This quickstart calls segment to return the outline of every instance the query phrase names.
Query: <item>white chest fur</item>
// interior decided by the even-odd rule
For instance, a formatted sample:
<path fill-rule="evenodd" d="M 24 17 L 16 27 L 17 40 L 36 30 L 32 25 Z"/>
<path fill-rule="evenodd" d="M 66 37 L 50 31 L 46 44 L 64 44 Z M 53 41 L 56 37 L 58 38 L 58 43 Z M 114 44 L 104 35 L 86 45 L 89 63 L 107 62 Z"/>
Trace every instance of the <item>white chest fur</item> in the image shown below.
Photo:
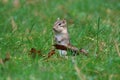
<path fill-rule="evenodd" d="M 57 44 L 65 45 L 69 44 L 69 39 L 68 34 L 59 34 L 55 35 L 55 40 Z"/>
<path fill-rule="evenodd" d="M 56 36 L 55 34 L 55 38 L 57 42 L 62 41 L 63 37 L 63 35 L 61 34 L 57 34 Z"/>

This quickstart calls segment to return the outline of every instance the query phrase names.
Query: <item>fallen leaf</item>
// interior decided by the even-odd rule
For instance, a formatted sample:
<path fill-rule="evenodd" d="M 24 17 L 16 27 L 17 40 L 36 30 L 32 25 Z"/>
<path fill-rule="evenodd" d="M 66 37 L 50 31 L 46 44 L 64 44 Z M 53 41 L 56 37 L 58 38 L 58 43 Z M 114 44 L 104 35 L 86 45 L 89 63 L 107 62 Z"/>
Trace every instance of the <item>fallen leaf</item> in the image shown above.
<path fill-rule="evenodd" d="M 2 65 L 6 63 L 6 62 L 10 60 L 10 53 L 7 53 L 4 59 L 0 58 L 0 64 L 2 64 Z"/>
<path fill-rule="evenodd" d="M 51 50 L 48 54 L 48 58 L 49 58 L 53 55 L 55 54 L 55 50 Z"/>
<path fill-rule="evenodd" d="M 74 55 L 79 55 L 77 54 L 82 53 L 86 55 L 88 54 L 86 50 L 84 49 L 80 49 L 80 51 L 77 47 L 73 46 L 70 44 L 66 46 L 64 45 L 54 44 L 53 47 L 54 45 L 56 49 L 64 50 L 68 51 L 66 50 L 74 52 L 73 56 Z"/>
<path fill-rule="evenodd" d="M 10 53 L 7 53 L 5 59 L 3 59 L 3 63 L 4 63 L 10 60 Z"/>
<path fill-rule="evenodd" d="M 56 44 L 52 46 L 55 46 L 56 49 L 65 50 L 67 50 L 67 47 L 63 45 L 62 45 L 61 45 Z"/>
<path fill-rule="evenodd" d="M 34 49 L 36 48 L 31 48 L 29 55 L 33 56 L 31 57 L 34 58 L 38 55 L 38 56 L 42 56 L 41 51 L 39 50 Z"/>
<path fill-rule="evenodd" d="M 37 52 L 35 48 L 31 48 L 30 52 L 32 53 L 30 54 L 35 53 Z"/>

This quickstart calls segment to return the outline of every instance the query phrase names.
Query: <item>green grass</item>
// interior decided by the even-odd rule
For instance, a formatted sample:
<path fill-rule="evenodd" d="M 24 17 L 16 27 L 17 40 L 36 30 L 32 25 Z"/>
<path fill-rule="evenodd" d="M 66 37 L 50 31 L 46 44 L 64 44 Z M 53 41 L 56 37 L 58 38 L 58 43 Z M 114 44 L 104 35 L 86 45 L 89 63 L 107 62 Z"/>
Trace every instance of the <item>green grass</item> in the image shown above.
<path fill-rule="evenodd" d="M 119 0 L 63 0 L 19 0 L 18 5 L 20 6 L 15 6 L 14 0 L 8 0 L 6 3 L 5 0 L 0 0 L 0 58 L 5 58 L 6 53 L 10 53 L 11 59 L 7 62 L 4 65 L 0 64 L 0 80 L 77 80 L 81 79 L 82 80 L 85 78 L 85 80 L 120 80 L 120 56 L 118 55 L 118 51 L 120 48 L 120 4 Z M 42 53 L 46 55 L 51 50 L 53 42 L 53 35 L 52 28 L 54 23 L 58 17 L 67 19 L 68 24 L 68 28 L 72 44 L 80 48 L 84 48 L 89 51 L 89 56 L 87 57 L 83 55 L 76 56 L 76 62 L 78 70 L 77 70 L 72 62 L 70 54 L 68 60 L 64 59 L 61 59 L 57 57 L 58 52 L 47 61 L 43 60 L 43 57 L 37 57 L 33 60 L 28 54 L 31 48 L 41 49 Z M 115 40 L 117 43 L 118 49 L 116 49 L 115 44 Z M 98 22 L 99 17 L 100 20 L 98 25 Z M 99 29 L 98 28 L 99 25 Z"/>

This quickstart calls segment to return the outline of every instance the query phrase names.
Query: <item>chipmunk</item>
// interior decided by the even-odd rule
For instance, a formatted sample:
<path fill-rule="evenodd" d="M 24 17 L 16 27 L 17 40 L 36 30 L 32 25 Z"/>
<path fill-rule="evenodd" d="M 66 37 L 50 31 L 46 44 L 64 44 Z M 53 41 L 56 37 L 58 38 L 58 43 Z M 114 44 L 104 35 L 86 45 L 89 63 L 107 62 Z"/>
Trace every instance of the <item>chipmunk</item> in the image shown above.
<path fill-rule="evenodd" d="M 67 27 L 67 23 L 65 19 L 61 20 L 58 18 L 56 22 L 54 24 L 53 28 L 54 34 L 55 44 L 61 45 L 68 46 L 74 49 L 74 50 L 78 50 L 79 52 L 79 49 L 75 47 L 74 47 L 70 44 L 70 40 L 68 31 Z M 66 56 L 67 55 L 67 51 L 65 50 L 59 50 L 60 57 L 61 56 Z"/>

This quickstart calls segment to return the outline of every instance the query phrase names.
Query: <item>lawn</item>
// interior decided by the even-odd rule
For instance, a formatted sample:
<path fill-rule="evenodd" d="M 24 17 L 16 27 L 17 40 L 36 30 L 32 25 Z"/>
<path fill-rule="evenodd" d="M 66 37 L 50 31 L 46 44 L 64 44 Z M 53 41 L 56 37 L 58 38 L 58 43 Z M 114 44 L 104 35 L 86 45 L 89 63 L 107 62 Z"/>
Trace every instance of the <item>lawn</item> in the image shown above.
<path fill-rule="evenodd" d="M 120 1 L 118 0 L 61 0 L 0 0 L 0 80 L 120 80 Z M 67 21 L 70 38 L 71 43 L 77 47 L 86 49 L 90 55 L 86 56 L 81 54 L 75 57 L 75 60 L 73 64 L 73 58 L 70 51 L 68 53 L 69 59 L 60 58 L 60 57 L 57 51 L 50 58 L 46 59 L 45 58 L 53 47 L 52 45 L 54 44 L 53 37 L 54 35 L 52 29 L 54 23 L 58 17 L 62 19 L 66 19 Z M 36 55 L 34 59 L 30 51 L 32 47 L 36 49 L 36 50 L 40 50 L 40 54 L 43 56 Z M 5 59 L 9 57 L 11 59 Z"/>

